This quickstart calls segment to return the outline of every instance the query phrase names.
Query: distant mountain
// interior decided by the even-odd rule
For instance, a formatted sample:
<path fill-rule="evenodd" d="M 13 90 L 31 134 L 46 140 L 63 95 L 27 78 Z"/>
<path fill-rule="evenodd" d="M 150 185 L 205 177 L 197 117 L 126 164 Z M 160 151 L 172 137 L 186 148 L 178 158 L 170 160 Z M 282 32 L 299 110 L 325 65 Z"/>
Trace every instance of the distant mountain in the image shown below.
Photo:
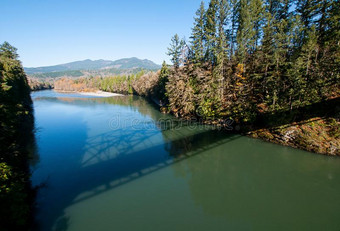
<path fill-rule="evenodd" d="M 47 77 L 49 72 L 52 75 L 52 73 L 57 72 L 66 72 L 64 73 L 70 72 L 79 71 L 100 70 L 105 70 L 110 69 L 119 71 L 126 70 L 136 69 L 157 70 L 162 67 L 147 59 L 142 60 L 134 57 L 130 58 L 121 59 L 114 61 L 99 59 L 101 60 L 93 60 L 87 59 L 82 61 L 78 61 L 57 65 L 32 68 L 24 68 L 26 73 L 29 75 L 42 74 Z"/>
<path fill-rule="evenodd" d="M 134 68 L 132 69 L 125 69 L 109 68 L 108 69 L 104 69 L 82 70 L 75 70 L 59 71 L 40 73 L 34 73 L 28 74 L 28 77 L 41 79 L 45 79 L 65 77 L 75 78 L 82 77 L 104 77 L 108 76 L 125 75 L 137 74 L 138 72 L 145 71 L 152 71 L 157 69 Z"/>

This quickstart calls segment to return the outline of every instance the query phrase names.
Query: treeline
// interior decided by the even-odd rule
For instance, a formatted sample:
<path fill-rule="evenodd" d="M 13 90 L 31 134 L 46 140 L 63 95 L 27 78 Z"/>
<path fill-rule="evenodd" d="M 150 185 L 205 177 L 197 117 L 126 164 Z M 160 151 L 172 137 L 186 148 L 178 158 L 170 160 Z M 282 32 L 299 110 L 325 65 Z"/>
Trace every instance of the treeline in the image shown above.
<path fill-rule="evenodd" d="M 147 72 L 142 70 L 136 74 L 126 75 L 121 75 L 109 77 L 93 77 L 73 79 L 67 78 L 63 78 L 55 81 L 54 86 L 55 90 L 68 91 L 84 91 L 82 92 L 100 90 L 110 92 L 125 94 L 134 94 L 144 96 L 158 95 L 159 76 L 159 72 Z"/>
<path fill-rule="evenodd" d="M 85 75 L 83 72 L 84 71 L 76 70 L 71 70 L 67 71 L 60 71 L 44 73 L 37 73 L 29 74 L 30 77 L 39 79 L 50 78 L 59 78 L 67 76 L 70 77 L 81 77 Z"/>
<path fill-rule="evenodd" d="M 30 96 L 30 91 L 25 73 L 16 53 L 16 48 L 12 47 L 9 43 L 5 42 L 0 45 L 0 148 L 1 146 L 0 158 L 0 230 L 29 230 L 33 198 L 30 180 L 28 161 L 32 154 L 33 150 L 34 137 L 33 133 L 34 123 L 32 111 L 32 102 Z"/>
<path fill-rule="evenodd" d="M 82 91 L 87 92 L 85 91 L 90 91 L 99 90 L 95 88 L 93 79 L 83 78 L 74 79 L 66 78 L 67 77 L 56 80 L 54 83 L 54 88 L 55 90 L 64 91 Z"/>
<path fill-rule="evenodd" d="M 28 77 L 27 80 L 28 80 L 28 84 L 31 90 L 34 91 L 41 90 L 50 89 L 54 88 L 54 80 L 53 80 L 49 78 L 45 79 L 30 77 Z"/>
<path fill-rule="evenodd" d="M 231 117 L 238 121 L 254 121 L 258 112 L 274 112 L 278 110 L 290 110 L 321 101 L 325 99 L 339 96 L 340 42 L 340 2 L 336 0 L 327 0 L 323 1 L 307 0 L 296 1 L 290 0 L 211 0 L 206 10 L 203 1 L 197 11 L 189 43 L 175 35 L 172 39 L 168 53 L 174 66 L 167 79 L 166 94 L 171 111 L 180 116 L 189 116 L 198 114 L 204 117 Z"/>
<path fill-rule="evenodd" d="M 28 74 L 30 79 L 31 78 L 39 79 L 43 80 L 46 79 L 69 78 L 77 78 L 82 77 L 84 78 L 94 76 L 108 77 L 118 75 L 132 75 L 136 74 L 141 71 L 145 69 L 141 68 L 135 68 L 132 65 L 131 67 L 130 69 L 112 68 L 98 69 L 99 70 L 94 69 L 94 70 L 89 69 L 79 70 L 75 70 L 59 71 L 40 73 L 34 73 Z M 149 68 L 146 70 L 152 71 L 156 69 L 154 69 Z M 130 65 L 126 64 L 126 68 Z M 135 63 L 130 63 L 133 65 Z"/>

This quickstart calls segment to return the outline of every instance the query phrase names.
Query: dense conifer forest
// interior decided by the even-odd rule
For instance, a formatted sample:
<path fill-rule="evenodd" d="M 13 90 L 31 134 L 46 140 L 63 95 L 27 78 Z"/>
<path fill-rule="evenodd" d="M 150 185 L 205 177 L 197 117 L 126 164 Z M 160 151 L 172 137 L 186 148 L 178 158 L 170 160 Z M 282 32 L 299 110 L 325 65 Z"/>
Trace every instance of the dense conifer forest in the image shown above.
<path fill-rule="evenodd" d="M 230 116 L 239 121 L 253 121 L 258 112 L 273 112 L 279 110 L 291 110 L 325 100 L 339 96 L 339 70 L 340 66 L 339 31 L 339 1 L 319 1 L 305 0 L 301 1 L 281 0 L 276 1 L 244 0 L 223 0 L 219 1 L 211 0 L 206 10 L 203 1 L 197 12 L 189 43 L 179 39 L 178 34 L 173 37 L 169 51 L 175 68 L 169 76 L 168 93 L 169 105 L 172 111 L 178 111 L 181 116 L 195 113 L 200 106 L 204 116 Z"/>
<path fill-rule="evenodd" d="M 16 52 L 16 48 L 12 47 L 9 43 L 5 42 L 0 45 L 0 129 L 0 145 L 1 149 L 0 158 L 0 226 L 0 230 L 28 230 L 31 222 L 31 216 L 33 196 L 33 191 L 31 187 L 28 162 L 34 152 L 34 137 L 33 133 L 34 123 L 32 111 L 32 102 L 30 96 L 30 91 L 26 77 L 23 68 Z"/>

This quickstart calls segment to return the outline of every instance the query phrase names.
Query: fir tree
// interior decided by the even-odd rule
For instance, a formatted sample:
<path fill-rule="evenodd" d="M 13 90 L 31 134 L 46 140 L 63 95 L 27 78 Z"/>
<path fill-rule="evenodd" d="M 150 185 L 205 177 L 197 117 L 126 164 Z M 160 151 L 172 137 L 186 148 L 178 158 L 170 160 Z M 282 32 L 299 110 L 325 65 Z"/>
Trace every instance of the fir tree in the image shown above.
<path fill-rule="evenodd" d="M 252 54 L 256 49 L 260 35 L 260 26 L 262 19 L 263 15 L 263 11 L 262 4 L 261 0 L 241 0 L 240 3 L 238 18 L 237 44 L 238 46 L 238 59 L 240 63 L 244 64 L 248 58 L 249 54 Z"/>
<path fill-rule="evenodd" d="M 7 42 L 5 41 L 2 45 L 1 43 L 0 50 L 0 56 L 5 57 L 11 59 L 16 59 L 20 56 L 17 53 L 17 48 L 14 47 Z"/>
<path fill-rule="evenodd" d="M 217 0 L 211 0 L 208 8 L 205 15 L 204 33 L 205 45 L 206 43 L 205 57 L 205 61 L 209 63 L 210 65 L 214 66 L 216 62 L 216 16 L 217 12 L 218 4 Z"/>
<path fill-rule="evenodd" d="M 237 30 L 238 24 L 239 4 L 239 0 L 229 0 L 230 16 L 230 27 L 227 31 L 227 38 L 229 39 L 230 49 L 230 59 L 232 59 L 235 53 L 236 44 Z"/>
<path fill-rule="evenodd" d="M 165 61 L 163 61 L 161 70 L 160 71 L 159 77 L 158 88 L 157 94 L 158 98 L 163 102 L 161 103 L 167 103 L 168 99 L 167 101 L 166 86 L 167 82 L 168 84 L 169 79 L 169 75 L 170 73 L 167 65 Z"/>
<path fill-rule="evenodd" d="M 202 1 L 199 8 L 196 13 L 195 23 L 193 28 L 192 29 L 192 34 L 190 38 L 191 42 L 192 62 L 197 64 L 199 65 L 203 61 L 204 55 L 204 19 L 205 13 L 204 2 Z"/>
<path fill-rule="evenodd" d="M 179 39 L 179 36 L 176 34 L 172 37 L 170 47 L 169 46 L 167 55 L 171 56 L 171 60 L 174 66 L 174 67 L 176 71 L 179 67 L 181 63 L 181 61 L 184 45 L 184 41 Z"/>
<path fill-rule="evenodd" d="M 229 48 L 227 40 L 225 26 L 226 26 L 229 13 L 229 8 L 228 4 L 226 0 L 221 0 L 218 4 L 217 26 L 216 51 L 216 65 L 214 69 L 214 75 L 215 79 L 217 82 L 218 93 L 221 101 L 224 94 L 224 85 L 226 70 L 227 62 L 229 61 L 228 58 Z M 229 77 L 228 75 L 227 78 Z"/>

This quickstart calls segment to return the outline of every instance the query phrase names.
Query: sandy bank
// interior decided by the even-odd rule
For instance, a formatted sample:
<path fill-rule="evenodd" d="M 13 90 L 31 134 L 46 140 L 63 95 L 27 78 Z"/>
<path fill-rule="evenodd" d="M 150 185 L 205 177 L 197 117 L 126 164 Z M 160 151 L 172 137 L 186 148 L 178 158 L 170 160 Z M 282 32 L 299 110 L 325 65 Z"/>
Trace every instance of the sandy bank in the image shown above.
<path fill-rule="evenodd" d="M 94 92 L 76 92 L 82 95 L 94 96 L 103 97 L 121 96 L 123 96 L 122 94 L 114 93 L 107 92 L 101 91 L 98 91 Z"/>

